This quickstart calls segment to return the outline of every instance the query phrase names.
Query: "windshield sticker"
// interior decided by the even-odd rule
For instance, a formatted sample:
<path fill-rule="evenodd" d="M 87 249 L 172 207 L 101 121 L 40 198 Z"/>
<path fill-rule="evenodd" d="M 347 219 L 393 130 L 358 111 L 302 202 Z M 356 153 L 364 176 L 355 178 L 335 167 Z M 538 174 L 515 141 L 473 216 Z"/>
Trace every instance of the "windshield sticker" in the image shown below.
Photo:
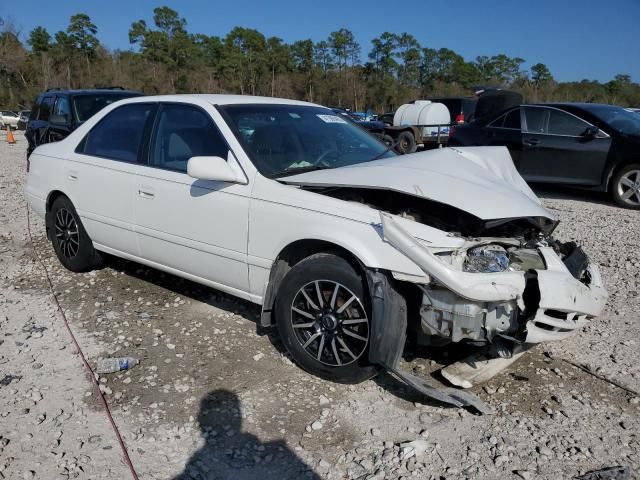
<path fill-rule="evenodd" d="M 319 118 L 326 123 L 339 123 L 346 124 L 347 122 L 342 118 L 336 115 L 317 114 L 318 119 Z"/>
<path fill-rule="evenodd" d="M 300 117 L 300 115 L 296 113 L 291 113 L 290 111 L 289 116 L 292 118 L 299 119 Z"/>

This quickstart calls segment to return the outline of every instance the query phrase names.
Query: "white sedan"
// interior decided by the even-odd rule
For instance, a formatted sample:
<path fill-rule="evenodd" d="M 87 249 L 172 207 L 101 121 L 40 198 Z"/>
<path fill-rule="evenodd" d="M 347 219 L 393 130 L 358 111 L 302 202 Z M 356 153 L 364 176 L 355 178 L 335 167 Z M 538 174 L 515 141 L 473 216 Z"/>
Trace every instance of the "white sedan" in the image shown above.
<path fill-rule="evenodd" d="M 396 369 L 408 334 L 426 345 L 465 342 L 493 347 L 502 357 L 527 344 L 564 339 L 599 314 L 607 298 L 598 270 L 576 244 L 556 242 L 551 235 L 557 223 L 518 174 L 505 147 L 448 148 L 400 156 L 370 134 L 325 107 L 298 101 L 234 95 L 174 95 L 131 98 L 109 105 L 60 142 L 39 146 L 30 157 L 25 192 L 31 207 L 46 219 L 47 234 L 61 263 L 73 272 L 87 271 L 99 265 L 105 253 L 136 261 L 232 294 L 262 306 L 262 326 L 276 325 L 289 354 L 308 372 L 339 382 L 360 382 L 385 367 L 410 383 L 414 380 Z"/>
<path fill-rule="evenodd" d="M 10 126 L 13 130 L 17 129 L 17 125 L 19 120 L 19 116 L 16 112 L 10 111 L 0 111 L 0 122 L 3 127 Z"/>

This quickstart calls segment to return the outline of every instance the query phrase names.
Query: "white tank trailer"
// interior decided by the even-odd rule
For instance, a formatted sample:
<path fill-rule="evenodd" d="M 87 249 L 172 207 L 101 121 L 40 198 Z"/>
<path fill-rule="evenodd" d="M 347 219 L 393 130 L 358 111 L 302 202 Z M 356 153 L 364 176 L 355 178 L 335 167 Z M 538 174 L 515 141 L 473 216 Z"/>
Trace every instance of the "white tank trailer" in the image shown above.
<path fill-rule="evenodd" d="M 393 125 L 385 128 L 385 136 L 392 137 L 387 141 L 397 142 L 396 150 L 402 153 L 412 153 L 421 145 L 427 148 L 437 147 L 447 143 L 451 121 L 451 117 L 448 109 L 444 104 L 425 100 L 417 100 L 411 103 L 401 105 L 394 114 Z"/>

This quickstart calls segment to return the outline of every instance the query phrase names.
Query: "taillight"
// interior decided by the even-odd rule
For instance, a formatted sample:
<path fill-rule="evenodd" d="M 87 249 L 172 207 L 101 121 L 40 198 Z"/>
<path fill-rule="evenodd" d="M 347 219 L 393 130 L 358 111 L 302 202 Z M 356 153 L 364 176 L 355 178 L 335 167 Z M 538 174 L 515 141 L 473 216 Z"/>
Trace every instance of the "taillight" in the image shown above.
<path fill-rule="evenodd" d="M 465 118 L 463 113 L 461 111 L 461 113 L 457 115 L 455 119 L 455 123 L 459 124 L 463 124 L 465 122 Z"/>

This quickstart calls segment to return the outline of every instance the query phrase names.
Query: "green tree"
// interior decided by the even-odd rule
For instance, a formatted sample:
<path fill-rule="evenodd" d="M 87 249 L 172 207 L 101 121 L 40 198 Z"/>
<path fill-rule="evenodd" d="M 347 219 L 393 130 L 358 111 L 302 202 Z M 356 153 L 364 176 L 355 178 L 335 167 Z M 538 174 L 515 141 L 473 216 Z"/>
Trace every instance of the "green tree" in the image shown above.
<path fill-rule="evenodd" d="M 172 92 L 184 92 L 189 90 L 188 79 L 188 70 L 194 66 L 195 61 L 198 57 L 198 49 L 193 37 L 186 32 L 186 20 L 180 17 L 177 12 L 168 7 L 159 7 L 154 10 L 153 18 L 156 29 L 150 29 L 143 19 L 132 23 L 129 33 L 129 41 L 133 44 L 139 44 L 143 55 L 152 63 L 159 63 L 165 67 L 168 73 Z"/>
<path fill-rule="evenodd" d="M 289 46 L 285 44 L 281 38 L 275 37 L 271 37 L 266 40 L 266 61 L 271 72 L 271 96 L 276 96 L 276 75 L 280 73 L 284 73 L 290 69 L 290 50 Z"/>
<path fill-rule="evenodd" d="M 304 75 L 306 85 L 305 86 L 305 94 L 310 102 L 314 100 L 314 72 L 316 68 L 314 53 L 314 44 L 312 40 L 308 39 L 294 42 L 291 47 L 291 59 L 294 69 Z"/>
<path fill-rule="evenodd" d="M 540 85 L 553 80 L 553 77 L 550 71 L 546 65 L 542 63 L 537 63 L 531 67 L 531 77 L 533 81 L 536 85 Z"/>
<path fill-rule="evenodd" d="M 51 45 L 51 36 L 45 28 L 38 26 L 30 32 L 27 42 L 31 48 L 33 53 L 39 53 L 46 52 L 50 49 Z"/>
<path fill-rule="evenodd" d="M 400 82 L 406 85 L 417 86 L 420 80 L 420 64 L 421 60 L 420 51 L 420 46 L 416 39 L 411 35 L 406 33 L 397 36 L 397 50 L 396 55 L 401 61 L 402 65 L 398 75 Z"/>
<path fill-rule="evenodd" d="M 42 88 L 47 89 L 50 85 L 52 70 L 52 62 L 48 51 L 52 48 L 51 41 L 51 36 L 45 28 L 39 26 L 32 30 L 29 35 L 27 42 L 31 48 L 31 54 L 34 61 L 38 64 L 41 75 L 42 83 Z"/>
<path fill-rule="evenodd" d="M 78 52 L 84 57 L 87 66 L 87 70 L 90 76 L 91 65 L 91 61 L 95 59 L 96 55 L 96 51 L 99 45 L 99 42 L 96 36 L 98 30 L 95 24 L 94 25 L 89 16 L 82 13 L 73 15 L 67 28 L 68 38 L 65 40 L 72 44 L 74 50 Z"/>

